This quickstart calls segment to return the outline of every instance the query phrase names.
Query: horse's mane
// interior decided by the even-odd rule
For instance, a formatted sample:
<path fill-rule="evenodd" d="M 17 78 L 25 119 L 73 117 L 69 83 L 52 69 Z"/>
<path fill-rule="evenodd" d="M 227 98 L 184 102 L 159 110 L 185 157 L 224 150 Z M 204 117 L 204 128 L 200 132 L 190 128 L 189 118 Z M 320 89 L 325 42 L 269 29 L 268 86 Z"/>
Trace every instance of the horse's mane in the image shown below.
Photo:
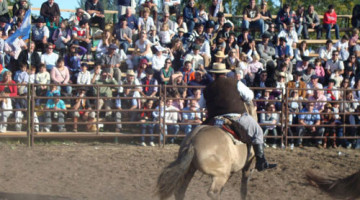
<path fill-rule="evenodd" d="M 306 177 L 309 182 L 314 186 L 318 187 L 322 190 L 329 194 L 331 196 L 335 198 L 348 199 L 355 199 L 360 197 L 360 170 L 357 172 L 344 178 L 325 177 L 318 175 L 317 175 L 312 171 L 308 170 L 306 174 Z"/>

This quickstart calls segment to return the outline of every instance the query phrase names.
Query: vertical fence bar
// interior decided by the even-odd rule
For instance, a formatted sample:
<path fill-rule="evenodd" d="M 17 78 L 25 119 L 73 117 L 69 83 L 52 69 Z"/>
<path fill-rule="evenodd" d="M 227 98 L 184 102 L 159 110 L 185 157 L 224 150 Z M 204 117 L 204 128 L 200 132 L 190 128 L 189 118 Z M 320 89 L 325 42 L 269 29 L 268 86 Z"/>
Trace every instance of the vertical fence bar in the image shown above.
<path fill-rule="evenodd" d="M 343 116 L 343 137 L 346 136 L 346 118 L 345 109 L 346 93 L 346 88 L 342 88 L 343 93 L 342 97 L 343 95 L 342 100 L 342 107 L 343 109 L 342 108 Z M 340 113 L 340 108 L 339 111 Z"/>
<path fill-rule="evenodd" d="M 286 96 L 285 102 L 286 100 L 285 109 L 285 127 L 284 125 L 285 129 L 285 148 L 287 147 L 288 143 L 288 133 L 289 125 L 288 127 L 289 119 L 289 99 L 288 101 L 289 95 L 289 88 L 286 88 L 285 98 Z"/>
<path fill-rule="evenodd" d="M 159 144 L 159 146 L 162 146 L 161 143 L 161 119 L 160 117 L 161 109 L 160 103 L 162 99 L 161 98 L 163 94 L 163 89 L 164 89 L 166 85 L 164 86 L 165 85 L 160 85 L 159 90 L 160 88 L 159 99 L 159 101 L 160 99 L 158 108 L 159 116 L 158 121 L 159 131 L 160 131 L 158 136 L 159 136 L 158 140 Z"/>
<path fill-rule="evenodd" d="M 99 128 L 100 130 L 99 123 L 99 119 L 100 115 L 99 108 L 99 99 L 100 101 L 99 94 L 99 89 L 100 91 L 99 86 L 98 84 L 94 86 L 98 89 L 96 90 L 97 92 L 97 98 L 95 102 L 96 102 L 96 114 L 97 112 L 96 121 L 96 125 L 95 123 L 96 127 L 96 135 L 99 135 Z"/>
<path fill-rule="evenodd" d="M 27 135 L 28 143 L 28 147 L 31 147 L 31 143 L 32 127 L 32 122 L 33 120 L 31 106 L 31 101 L 30 97 L 31 97 L 30 91 L 31 87 L 29 81 L 27 85 L 26 84 L 27 90 L 27 100 L 26 98 L 27 104 Z M 22 123 L 21 121 L 20 123 Z"/>
<path fill-rule="evenodd" d="M 32 93 L 31 98 L 31 114 L 32 112 L 34 117 L 35 113 L 35 88 L 34 84 L 31 84 L 31 95 Z M 34 131 L 33 131 L 31 135 L 31 143 L 30 143 L 32 147 L 34 144 Z M 31 121 L 32 124 L 33 130 L 35 126 L 35 124 L 34 120 Z M 38 126 L 40 126 L 39 123 Z"/>
<path fill-rule="evenodd" d="M 164 95 L 163 100 L 163 107 L 162 105 L 163 112 L 163 116 L 161 117 L 161 114 L 159 118 L 163 118 L 162 119 L 162 128 L 163 142 L 163 146 L 165 146 L 166 142 L 166 135 L 167 137 L 166 132 L 167 128 L 165 127 L 166 125 L 165 119 L 166 111 L 165 109 L 166 105 L 166 101 L 167 97 L 166 99 L 167 93 L 167 86 L 165 85 Z M 161 124 L 161 119 L 160 122 Z M 161 107 L 160 105 L 159 107 Z"/>

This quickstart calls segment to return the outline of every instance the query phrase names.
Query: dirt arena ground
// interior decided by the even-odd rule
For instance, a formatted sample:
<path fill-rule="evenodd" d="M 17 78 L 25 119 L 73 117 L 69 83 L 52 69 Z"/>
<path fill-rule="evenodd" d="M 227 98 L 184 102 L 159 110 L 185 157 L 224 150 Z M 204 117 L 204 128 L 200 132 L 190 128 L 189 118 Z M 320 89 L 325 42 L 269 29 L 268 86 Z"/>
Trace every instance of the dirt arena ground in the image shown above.
<path fill-rule="evenodd" d="M 157 178 L 162 168 L 175 158 L 179 145 L 168 145 L 164 148 L 154 147 L 143 147 L 127 144 L 117 144 L 90 142 L 85 144 L 73 142 L 50 144 L 38 144 L 30 149 L 23 144 L 6 143 L 0 143 L 0 200 L 78 200 L 82 199 L 101 200 L 139 200 L 158 199 L 152 195 Z M 279 164 L 277 169 L 260 173 L 255 171 L 249 184 L 249 199 L 258 200 L 294 199 L 321 200 L 330 198 L 309 185 L 304 179 L 305 170 L 312 169 L 320 173 L 343 176 L 353 173 L 360 168 L 360 150 L 332 149 L 322 150 L 309 148 L 291 150 L 271 149 L 266 149 L 267 159 Z M 186 199 L 197 200 L 207 199 L 206 192 L 211 181 L 209 177 L 196 173 L 186 195 Z M 240 199 L 240 174 L 234 174 L 230 179 L 223 192 L 222 199 Z M 339 156 L 338 151 L 343 152 Z"/>

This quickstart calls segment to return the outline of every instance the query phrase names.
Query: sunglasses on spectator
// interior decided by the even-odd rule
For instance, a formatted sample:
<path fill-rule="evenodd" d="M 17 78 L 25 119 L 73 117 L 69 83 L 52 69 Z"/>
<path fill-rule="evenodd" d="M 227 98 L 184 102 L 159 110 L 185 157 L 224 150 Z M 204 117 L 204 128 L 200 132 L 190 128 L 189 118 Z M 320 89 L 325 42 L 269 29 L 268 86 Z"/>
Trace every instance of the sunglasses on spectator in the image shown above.
<path fill-rule="evenodd" d="M 167 64 L 171 64 L 171 62 L 166 62 Z"/>

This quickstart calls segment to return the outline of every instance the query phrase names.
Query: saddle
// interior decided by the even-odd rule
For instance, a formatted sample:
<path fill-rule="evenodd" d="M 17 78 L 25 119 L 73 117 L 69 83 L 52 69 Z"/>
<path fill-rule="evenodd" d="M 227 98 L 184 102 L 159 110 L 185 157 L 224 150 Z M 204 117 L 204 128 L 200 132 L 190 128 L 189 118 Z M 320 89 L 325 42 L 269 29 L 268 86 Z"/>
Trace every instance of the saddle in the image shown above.
<path fill-rule="evenodd" d="M 233 138 L 243 143 L 247 144 L 251 144 L 251 139 L 248 135 L 246 131 L 236 122 L 237 118 L 241 116 L 240 115 L 236 117 L 228 116 L 217 116 L 211 119 L 207 120 L 206 120 L 204 124 L 210 125 L 212 126 L 216 126 L 222 129 L 226 132 L 232 135 Z"/>

